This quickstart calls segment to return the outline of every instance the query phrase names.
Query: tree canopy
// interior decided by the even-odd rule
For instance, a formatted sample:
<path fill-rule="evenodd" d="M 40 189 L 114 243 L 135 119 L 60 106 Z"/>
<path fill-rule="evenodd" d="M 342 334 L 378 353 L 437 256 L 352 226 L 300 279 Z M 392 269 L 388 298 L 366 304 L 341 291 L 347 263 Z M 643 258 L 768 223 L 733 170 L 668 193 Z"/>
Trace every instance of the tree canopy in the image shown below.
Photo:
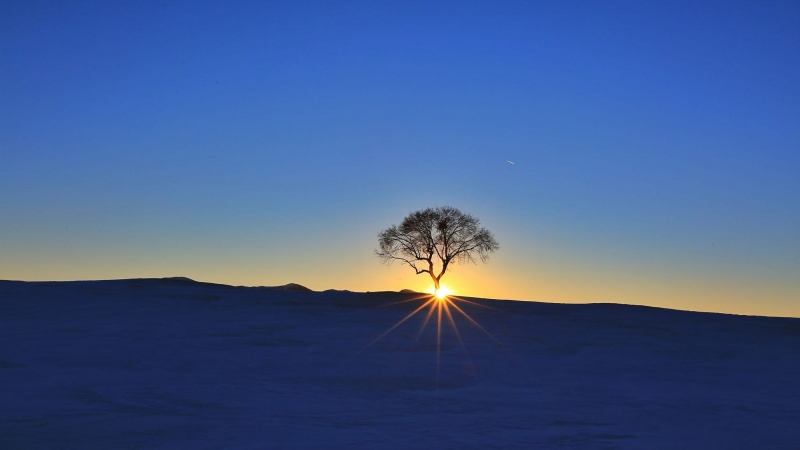
<path fill-rule="evenodd" d="M 440 282 L 449 266 L 457 262 L 486 262 L 490 253 L 498 249 L 499 245 L 489 230 L 481 226 L 479 219 L 456 208 L 445 206 L 434 208 L 429 208 L 411 213 L 404 218 L 400 225 L 393 225 L 379 233 L 377 254 L 386 262 L 399 261 L 409 266 L 418 274 L 427 273 L 432 279 L 435 289 L 439 290 Z"/>

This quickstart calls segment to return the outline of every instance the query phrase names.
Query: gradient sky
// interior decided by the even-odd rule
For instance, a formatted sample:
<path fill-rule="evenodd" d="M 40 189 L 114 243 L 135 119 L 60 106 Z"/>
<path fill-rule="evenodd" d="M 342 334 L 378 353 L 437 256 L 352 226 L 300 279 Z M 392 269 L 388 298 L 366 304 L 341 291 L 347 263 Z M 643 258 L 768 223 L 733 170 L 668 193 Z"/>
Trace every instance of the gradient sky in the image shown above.
<path fill-rule="evenodd" d="M 569 302 L 608 301 L 737 313 L 800 316 L 800 4 L 796 2 L 408 2 L 177 2 L 3 2 L 0 6 L 0 279 L 51 280 L 184 275 L 207 281 L 253 285 L 299 282 L 315 289 L 374 290 L 429 287 L 430 282 L 399 266 L 384 266 L 374 254 L 377 232 L 415 209 L 450 204 L 480 217 L 502 245 L 486 266 L 455 266 L 443 281 L 457 292 L 477 296 Z"/>

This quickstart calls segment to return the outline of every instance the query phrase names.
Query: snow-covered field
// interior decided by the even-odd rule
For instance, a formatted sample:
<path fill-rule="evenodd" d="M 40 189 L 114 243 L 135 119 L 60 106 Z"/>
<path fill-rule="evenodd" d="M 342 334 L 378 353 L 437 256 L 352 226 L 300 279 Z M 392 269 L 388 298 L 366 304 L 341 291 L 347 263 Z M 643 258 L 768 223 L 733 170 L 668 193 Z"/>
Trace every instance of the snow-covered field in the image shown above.
<path fill-rule="evenodd" d="M 392 303 L 413 295 L 392 293 L 361 294 L 342 292 L 309 293 L 267 288 L 241 288 L 192 282 L 185 279 L 47 283 L 0 282 L 0 449 L 317 448 L 477 448 L 800 449 L 800 319 L 746 317 L 605 304 L 585 305 L 480 301 L 493 309 L 464 306 L 499 342 L 494 341 L 463 320 L 458 320 L 467 352 L 448 327 L 443 334 L 437 375 L 436 338 L 431 324 L 417 340 L 421 314 L 373 345 L 367 344 L 420 303 Z"/>

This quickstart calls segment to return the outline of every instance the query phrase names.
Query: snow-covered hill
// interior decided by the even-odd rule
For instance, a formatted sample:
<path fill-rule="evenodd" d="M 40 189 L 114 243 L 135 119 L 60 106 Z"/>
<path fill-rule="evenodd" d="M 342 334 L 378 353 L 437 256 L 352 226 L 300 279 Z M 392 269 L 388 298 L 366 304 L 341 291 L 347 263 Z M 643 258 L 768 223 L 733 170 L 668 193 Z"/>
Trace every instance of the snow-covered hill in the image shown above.
<path fill-rule="evenodd" d="M 434 319 L 420 336 L 421 313 L 374 344 L 369 343 L 420 304 L 411 293 L 306 292 L 300 285 L 271 288 L 243 288 L 175 278 L 86 282 L 0 282 L 0 449 L 238 448 L 479 448 L 800 449 L 800 319 L 731 316 L 609 304 L 578 305 L 473 300 L 490 308 L 467 304 L 461 306 L 496 338 L 496 342 L 457 315 L 463 348 L 450 327 L 444 328 L 438 359 Z"/>

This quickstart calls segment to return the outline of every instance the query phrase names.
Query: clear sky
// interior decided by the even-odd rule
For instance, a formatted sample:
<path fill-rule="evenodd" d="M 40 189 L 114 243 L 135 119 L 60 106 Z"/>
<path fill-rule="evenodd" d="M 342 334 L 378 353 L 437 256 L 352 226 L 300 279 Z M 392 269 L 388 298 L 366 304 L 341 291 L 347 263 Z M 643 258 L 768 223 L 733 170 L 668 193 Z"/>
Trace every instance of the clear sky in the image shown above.
<path fill-rule="evenodd" d="M 448 204 L 479 216 L 502 245 L 486 266 L 455 266 L 443 281 L 457 292 L 478 296 L 569 302 L 606 301 L 739 313 L 800 316 L 800 3 L 794 1 L 402 2 L 36 2 L 0 2 L 0 279 L 78 279 L 184 275 L 207 281 L 254 285 L 299 282 L 315 289 L 375 290 L 428 287 L 429 281 L 400 266 L 383 266 L 374 254 L 377 232 L 415 209 Z"/>

